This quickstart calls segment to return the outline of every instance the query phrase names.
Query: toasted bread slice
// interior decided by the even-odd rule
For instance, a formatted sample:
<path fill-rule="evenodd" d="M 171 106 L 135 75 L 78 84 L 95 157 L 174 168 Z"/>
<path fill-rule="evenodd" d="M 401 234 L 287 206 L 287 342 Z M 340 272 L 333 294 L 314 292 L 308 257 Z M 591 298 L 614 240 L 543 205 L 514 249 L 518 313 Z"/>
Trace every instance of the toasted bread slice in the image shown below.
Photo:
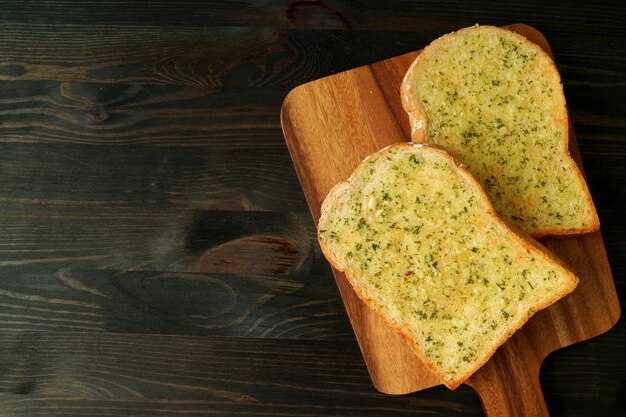
<path fill-rule="evenodd" d="M 521 35 L 505 29 L 488 26 L 473 26 L 441 37 L 425 48 L 407 72 L 401 88 L 402 104 L 409 115 L 414 143 L 428 142 L 440 145 L 471 170 L 485 189 L 499 214 L 533 236 L 581 234 L 597 230 L 600 226 L 595 208 L 583 177 L 568 150 L 568 117 L 560 77 L 552 60 L 541 48 Z"/>
<path fill-rule="evenodd" d="M 392 324 L 406 339 L 425 364 L 450 388 L 454 389 L 486 362 L 499 346 L 537 311 L 548 306 L 574 289 L 579 279 L 560 261 L 534 240 L 511 229 L 499 218 L 479 184 L 469 171 L 460 165 L 444 150 L 436 146 L 403 143 L 390 146 L 366 159 L 355 171 L 348 181 L 337 184 L 329 193 L 322 206 L 318 227 L 319 242 L 326 257 L 337 270 L 343 271 L 359 297 Z"/>

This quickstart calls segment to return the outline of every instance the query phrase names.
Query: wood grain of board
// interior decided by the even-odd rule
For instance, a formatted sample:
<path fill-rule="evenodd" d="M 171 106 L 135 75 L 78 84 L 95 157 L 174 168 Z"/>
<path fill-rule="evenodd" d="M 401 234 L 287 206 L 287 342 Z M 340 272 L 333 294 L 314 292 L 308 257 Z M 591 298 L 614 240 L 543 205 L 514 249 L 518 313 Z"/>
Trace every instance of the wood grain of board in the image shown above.
<path fill-rule="evenodd" d="M 399 94 L 400 84 L 407 69 L 418 53 L 414 52 L 307 83 L 293 90 L 283 104 L 281 119 L 286 141 L 314 220 L 319 218 L 321 203 L 334 184 L 345 180 L 366 156 L 392 143 L 410 140 L 410 134 L 407 116 L 401 106 Z M 467 383 L 478 392 L 488 416 L 544 416 L 548 414 L 539 383 L 539 369 L 544 358 L 552 351 L 595 336 L 609 330 L 618 321 L 620 309 L 601 233 L 597 232 L 581 237 L 543 241 L 551 250 L 565 261 L 580 277 L 580 284 L 574 292 L 547 309 L 538 313 L 500 349 Z M 359 300 L 341 272 L 333 271 L 344 303 L 375 387 L 385 393 L 400 394 L 418 391 L 440 383 L 423 365 L 400 336 Z M 516 24 L 508 27 L 539 45 L 551 54 L 548 43 L 541 33 L 528 25 Z M 573 130 L 570 124 L 570 151 L 582 168 Z"/>

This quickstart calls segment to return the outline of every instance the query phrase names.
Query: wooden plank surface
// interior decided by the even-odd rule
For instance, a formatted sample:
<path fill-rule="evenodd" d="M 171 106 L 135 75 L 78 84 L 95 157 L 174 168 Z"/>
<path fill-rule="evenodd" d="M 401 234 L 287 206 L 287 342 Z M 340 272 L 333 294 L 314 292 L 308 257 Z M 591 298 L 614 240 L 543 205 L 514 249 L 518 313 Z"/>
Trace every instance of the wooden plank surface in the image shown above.
<path fill-rule="evenodd" d="M 405 396 L 386 396 L 373 389 L 333 277 L 317 246 L 314 225 L 280 129 L 279 111 L 286 94 L 299 84 L 419 49 L 443 33 L 476 23 L 502 25 L 521 20 L 537 27 L 550 39 L 563 80 L 589 182 L 603 225 L 603 235 L 621 301 L 626 293 L 625 233 L 626 115 L 622 100 L 626 92 L 626 17 L 621 3 L 573 1 L 552 3 L 523 1 L 506 4 L 484 1 L 314 1 L 132 1 L 0 1 L 0 339 L 0 417 L 90 415 L 125 416 L 333 415 L 338 416 L 483 416 L 478 396 L 466 385 L 452 392 L 440 386 Z M 583 417 L 624 415 L 626 331 L 623 318 L 609 333 L 552 353 L 542 367 L 541 382 L 551 415 Z M 223 296 L 229 287 L 238 300 Z"/>
<path fill-rule="evenodd" d="M 407 117 L 401 106 L 400 85 L 406 71 L 418 54 L 411 53 L 321 79 L 298 87 L 287 96 L 281 114 L 285 137 L 314 219 L 319 218 L 321 203 L 330 189 L 338 182 L 344 181 L 366 156 L 390 144 L 409 140 L 410 132 Z M 571 267 L 582 281 L 574 293 L 537 314 L 501 348 L 493 358 L 467 382 L 478 391 L 489 416 L 525 416 L 548 415 L 539 384 L 539 368 L 547 354 L 559 348 L 593 337 L 610 329 L 620 317 L 620 308 L 600 231 L 589 235 L 575 238 L 544 240 L 545 244 Z M 412 352 L 399 334 L 395 334 L 385 322 L 359 300 L 342 273 L 333 271 L 374 384 L 382 392 L 400 394 L 421 390 L 439 383 Z M 550 54 L 550 49 L 544 37 L 532 27 L 519 24 L 508 27 L 539 45 Z M 570 150 L 580 164 L 580 158 L 573 130 L 570 127 Z"/>

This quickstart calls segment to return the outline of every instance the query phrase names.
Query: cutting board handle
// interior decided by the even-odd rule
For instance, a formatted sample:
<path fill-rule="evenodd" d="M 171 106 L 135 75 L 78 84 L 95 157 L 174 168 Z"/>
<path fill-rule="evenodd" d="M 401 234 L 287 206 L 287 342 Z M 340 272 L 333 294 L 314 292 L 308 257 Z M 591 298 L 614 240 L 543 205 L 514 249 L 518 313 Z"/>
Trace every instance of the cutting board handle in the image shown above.
<path fill-rule="evenodd" d="M 539 376 L 539 371 L 542 360 L 527 350 L 518 350 L 523 347 L 515 343 L 509 343 L 502 346 L 495 354 L 500 357 L 496 360 L 491 360 L 466 382 L 479 394 L 486 417 L 549 417 L 548 411 L 541 388 Z"/>

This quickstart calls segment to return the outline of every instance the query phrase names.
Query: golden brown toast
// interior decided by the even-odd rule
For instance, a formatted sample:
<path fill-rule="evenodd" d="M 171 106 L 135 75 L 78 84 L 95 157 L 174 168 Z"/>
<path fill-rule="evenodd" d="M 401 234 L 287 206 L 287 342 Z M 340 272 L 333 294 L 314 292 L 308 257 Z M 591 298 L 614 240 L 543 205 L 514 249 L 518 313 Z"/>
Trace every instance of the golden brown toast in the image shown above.
<path fill-rule="evenodd" d="M 318 228 L 319 241 L 325 255 L 333 266 L 344 273 L 360 298 L 393 325 L 406 339 L 425 364 L 449 387 L 454 389 L 486 362 L 499 346 L 537 311 L 546 307 L 575 288 L 579 280 L 560 261 L 534 240 L 509 228 L 494 210 L 488 197 L 470 172 L 438 146 L 401 143 L 390 146 L 366 159 L 354 172 L 348 181 L 337 184 L 323 202 Z"/>
<path fill-rule="evenodd" d="M 581 234 L 597 230 L 600 226 L 595 208 L 583 177 L 568 150 L 568 117 L 560 77 L 552 59 L 538 46 L 521 35 L 505 29 L 489 26 L 473 26 L 441 37 L 425 48 L 407 72 L 401 89 L 402 103 L 409 116 L 412 128 L 412 140 L 419 143 L 426 142 L 440 145 L 471 170 L 487 192 L 499 214 L 533 236 Z"/>

